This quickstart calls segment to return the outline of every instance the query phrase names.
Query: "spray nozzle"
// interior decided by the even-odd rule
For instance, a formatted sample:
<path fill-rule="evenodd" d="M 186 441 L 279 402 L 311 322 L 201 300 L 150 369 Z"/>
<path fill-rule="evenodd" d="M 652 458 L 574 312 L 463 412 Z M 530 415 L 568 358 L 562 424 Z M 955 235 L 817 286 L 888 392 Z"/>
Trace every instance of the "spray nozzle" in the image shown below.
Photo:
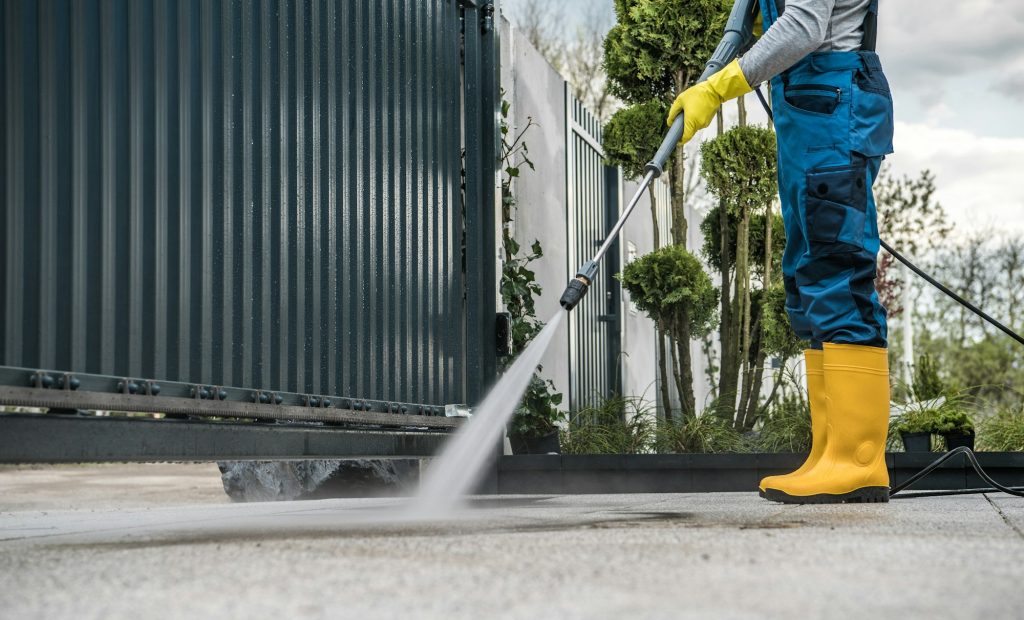
<path fill-rule="evenodd" d="M 576 307 L 589 290 L 589 286 L 594 280 L 596 276 L 598 266 L 595 261 L 589 261 L 582 266 L 574 278 L 570 280 L 560 299 L 560 304 L 566 311 L 570 311 Z"/>
<path fill-rule="evenodd" d="M 572 310 L 586 294 L 589 288 L 589 282 L 578 277 L 571 280 L 568 284 L 560 299 L 560 305 L 567 311 Z"/>

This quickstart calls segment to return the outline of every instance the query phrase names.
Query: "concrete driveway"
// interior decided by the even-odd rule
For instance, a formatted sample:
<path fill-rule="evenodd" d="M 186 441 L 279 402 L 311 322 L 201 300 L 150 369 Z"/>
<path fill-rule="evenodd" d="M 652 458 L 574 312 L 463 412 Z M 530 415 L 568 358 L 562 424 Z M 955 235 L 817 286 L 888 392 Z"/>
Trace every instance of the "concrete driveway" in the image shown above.
<path fill-rule="evenodd" d="M 0 471 L 0 616 L 7 618 L 445 618 L 1018 618 L 1024 608 L 1024 499 L 992 496 L 895 500 L 886 505 L 780 507 L 750 494 L 515 496 L 480 498 L 471 510 L 440 523 L 408 520 L 401 499 L 347 499 L 256 504 L 222 504 L 215 465 L 122 466 Z M 46 475 L 51 491 L 35 492 L 28 479 Z"/>

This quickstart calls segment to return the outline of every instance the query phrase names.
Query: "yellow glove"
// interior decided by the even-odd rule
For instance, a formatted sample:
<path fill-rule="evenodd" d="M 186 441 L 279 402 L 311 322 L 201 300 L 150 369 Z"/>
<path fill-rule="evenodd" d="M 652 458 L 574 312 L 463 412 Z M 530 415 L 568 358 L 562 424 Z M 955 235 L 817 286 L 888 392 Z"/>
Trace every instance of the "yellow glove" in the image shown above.
<path fill-rule="evenodd" d="M 719 108 L 724 102 L 753 91 L 741 70 L 737 59 L 704 81 L 688 88 L 679 95 L 671 106 L 666 124 L 671 125 L 680 112 L 684 112 L 684 132 L 680 143 L 683 144 L 689 141 L 697 131 L 708 126 Z"/>

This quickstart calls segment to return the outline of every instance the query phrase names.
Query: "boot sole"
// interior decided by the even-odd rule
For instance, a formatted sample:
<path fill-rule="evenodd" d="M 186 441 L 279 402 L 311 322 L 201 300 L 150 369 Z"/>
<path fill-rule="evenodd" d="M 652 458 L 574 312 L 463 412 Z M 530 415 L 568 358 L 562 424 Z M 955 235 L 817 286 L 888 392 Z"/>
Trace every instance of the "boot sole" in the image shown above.
<path fill-rule="evenodd" d="M 760 495 L 768 500 L 788 504 L 825 504 L 848 503 L 887 503 L 889 499 L 889 487 L 864 487 L 845 494 L 819 494 L 807 496 L 794 496 L 778 490 L 769 488 Z"/>

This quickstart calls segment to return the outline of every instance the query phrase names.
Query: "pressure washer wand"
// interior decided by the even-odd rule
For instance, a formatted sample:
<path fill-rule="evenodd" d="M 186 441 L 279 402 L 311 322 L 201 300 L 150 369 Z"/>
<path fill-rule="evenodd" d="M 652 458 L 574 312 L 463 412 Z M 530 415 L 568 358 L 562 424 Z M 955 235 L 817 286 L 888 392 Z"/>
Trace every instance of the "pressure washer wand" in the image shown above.
<path fill-rule="evenodd" d="M 666 162 L 683 135 L 684 119 L 681 112 L 674 121 L 653 158 L 645 167 L 645 174 L 637 190 L 593 258 L 580 267 L 574 278 L 570 280 L 560 299 L 560 305 L 569 312 L 578 305 L 597 276 L 599 263 L 613 244 L 644 193 L 652 182 L 662 174 Z M 702 82 L 730 62 L 753 42 L 752 28 L 757 10 L 757 0 L 736 0 L 725 28 L 725 34 L 697 82 Z"/>

